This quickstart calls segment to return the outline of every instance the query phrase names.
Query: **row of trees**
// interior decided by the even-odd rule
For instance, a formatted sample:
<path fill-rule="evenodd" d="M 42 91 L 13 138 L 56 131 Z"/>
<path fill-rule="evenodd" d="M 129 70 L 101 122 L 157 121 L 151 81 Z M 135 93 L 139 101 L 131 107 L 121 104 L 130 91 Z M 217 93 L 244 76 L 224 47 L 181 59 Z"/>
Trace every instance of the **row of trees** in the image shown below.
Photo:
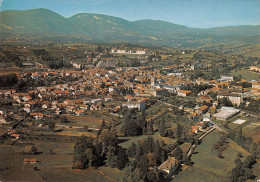
<path fill-rule="evenodd" d="M 9 74 L 0 76 L 0 87 L 9 87 L 14 85 L 18 83 L 18 79 L 16 74 L 12 73 L 13 74 Z"/>
<path fill-rule="evenodd" d="M 58 69 L 64 67 L 71 67 L 73 66 L 69 63 L 65 63 L 64 61 L 52 61 L 48 63 L 48 67 L 51 69 Z"/>
<path fill-rule="evenodd" d="M 243 105 L 242 103 L 241 108 L 248 110 L 253 112 L 258 113 L 260 112 L 260 100 L 254 100 L 252 99 L 248 105 L 247 107 L 244 103 Z"/>

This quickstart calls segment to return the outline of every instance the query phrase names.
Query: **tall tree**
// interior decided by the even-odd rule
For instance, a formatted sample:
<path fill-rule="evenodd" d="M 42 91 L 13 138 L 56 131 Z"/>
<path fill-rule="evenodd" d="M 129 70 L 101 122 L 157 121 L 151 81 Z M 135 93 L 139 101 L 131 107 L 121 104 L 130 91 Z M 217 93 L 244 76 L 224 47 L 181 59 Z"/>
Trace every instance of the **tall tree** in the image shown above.
<path fill-rule="evenodd" d="M 144 140 L 144 153 L 152 153 L 154 148 L 154 140 L 152 136 L 149 136 L 149 138 L 148 136 L 146 140 Z"/>
<path fill-rule="evenodd" d="M 122 148 L 120 148 L 118 152 L 117 159 L 117 163 L 116 165 L 118 169 L 123 169 L 125 166 L 129 161 L 129 160 L 126 154 L 126 149 Z"/>
<path fill-rule="evenodd" d="M 136 154 L 136 144 L 132 142 L 130 146 L 129 146 L 127 151 L 128 157 L 134 157 Z"/>
<path fill-rule="evenodd" d="M 137 168 L 139 168 L 141 173 L 141 176 L 144 177 L 145 177 L 146 173 L 148 172 L 149 166 L 149 161 L 147 157 L 145 156 L 147 155 L 143 155 L 139 161 L 137 163 Z"/>
<path fill-rule="evenodd" d="M 116 148 L 110 145 L 108 148 L 107 157 L 107 165 L 112 168 L 116 167 L 117 163 L 116 150 Z"/>
<path fill-rule="evenodd" d="M 178 122 L 175 134 L 176 135 L 176 139 L 180 141 L 181 140 L 182 132 L 182 128 L 180 124 Z"/>
<path fill-rule="evenodd" d="M 139 129 L 137 123 L 134 121 L 129 121 L 125 123 L 122 127 L 122 132 L 123 132 L 125 136 L 136 136 L 140 134 L 139 131 Z"/>
<path fill-rule="evenodd" d="M 48 126 L 51 131 L 55 131 L 55 125 L 56 125 L 54 121 L 49 121 L 48 124 Z"/>
<path fill-rule="evenodd" d="M 148 133 L 150 134 L 154 134 L 154 126 L 153 128 L 154 123 L 152 119 L 148 124 Z"/>
<path fill-rule="evenodd" d="M 32 154 L 37 154 L 38 152 L 38 150 L 36 146 L 32 146 L 30 152 Z"/>
<path fill-rule="evenodd" d="M 176 147 L 175 151 L 174 149 L 173 155 L 176 159 L 180 161 L 182 158 L 182 151 L 180 147 L 178 147 L 180 146 Z"/>
<path fill-rule="evenodd" d="M 135 169 L 135 167 L 132 163 L 128 163 L 123 170 L 123 175 L 120 181 L 121 182 L 132 182 L 136 181 L 134 179 L 134 175 L 133 173 Z"/>
<path fill-rule="evenodd" d="M 165 121 L 164 116 L 162 120 L 160 123 L 159 128 L 159 132 L 160 136 L 165 137 L 166 135 Z"/>
<path fill-rule="evenodd" d="M 135 157 L 136 161 L 139 161 L 142 156 L 143 152 L 143 151 L 141 146 L 138 142 L 136 148 L 136 153 Z"/>

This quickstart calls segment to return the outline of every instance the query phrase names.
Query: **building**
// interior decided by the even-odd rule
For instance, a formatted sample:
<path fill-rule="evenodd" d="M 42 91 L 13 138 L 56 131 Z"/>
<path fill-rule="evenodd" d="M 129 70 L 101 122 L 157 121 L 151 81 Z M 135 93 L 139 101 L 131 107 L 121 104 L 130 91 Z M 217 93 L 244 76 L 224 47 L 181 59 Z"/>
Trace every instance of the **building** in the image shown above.
<path fill-rule="evenodd" d="M 151 89 L 155 89 L 156 80 L 157 79 L 153 77 L 152 79 L 151 77 Z"/>
<path fill-rule="evenodd" d="M 125 50 L 117 50 L 116 53 L 121 54 L 126 54 L 128 52 Z"/>
<path fill-rule="evenodd" d="M 124 54 L 134 54 L 143 55 L 147 53 L 145 50 L 136 50 L 138 51 L 131 50 L 127 51 L 127 50 L 113 49 L 112 48 L 111 53 Z"/>
<path fill-rule="evenodd" d="M 137 50 L 135 54 L 140 54 L 141 55 L 146 54 L 146 51 L 140 50 L 138 50 L 138 52 Z"/>
<path fill-rule="evenodd" d="M 256 66 L 250 66 L 250 70 L 253 71 L 260 72 L 260 67 Z"/>
<path fill-rule="evenodd" d="M 260 89 L 260 83 L 256 82 L 254 83 L 252 83 L 252 89 Z"/>
<path fill-rule="evenodd" d="M 75 110 L 75 114 L 78 116 L 85 115 L 85 111 L 81 110 L 77 110 L 76 112 Z"/>
<path fill-rule="evenodd" d="M 200 107 L 196 110 L 196 114 L 197 113 L 201 115 L 204 114 L 208 111 L 209 107 L 206 105 L 204 105 Z"/>
<path fill-rule="evenodd" d="M 128 107 L 128 109 L 132 109 L 135 108 L 139 110 L 140 111 L 146 108 L 146 102 L 144 101 L 133 101 L 126 103 L 122 104 L 122 107 Z"/>
<path fill-rule="evenodd" d="M 114 60 L 103 60 L 99 61 L 99 63 L 97 65 L 97 67 L 116 67 L 116 61 Z"/>
<path fill-rule="evenodd" d="M 199 131 L 199 126 L 192 126 L 192 133 L 196 133 L 196 135 Z"/>
<path fill-rule="evenodd" d="M 178 96 L 186 97 L 187 96 L 191 94 L 191 91 L 189 90 L 179 90 L 178 92 Z"/>
<path fill-rule="evenodd" d="M 234 105 L 240 106 L 238 105 L 242 104 L 240 103 L 243 102 L 243 98 L 241 94 L 230 93 L 226 92 L 221 92 L 223 93 L 219 93 L 217 96 L 217 99 L 221 99 L 225 98 L 229 99 L 232 103 Z"/>
<path fill-rule="evenodd" d="M 34 67 L 36 65 L 33 63 L 27 62 L 23 62 L 25 63 L 22 63 L 23 67 Z"/>
<path fill-rule="evenodd" d="M 230 107 L 223 107 L 219 110 L 221 111 L 213 115 L 214 118 L 218 120 L 222 120 L 225 121 L 231 118 L 237 114 L 241 112 L 239 111 L 241 110 Z"/>
<path fill-rule="evenodd" d="M 222 77 L 218 80 L 223 81 L 234 81 L 234 80 L 233 76 L 220 76 Z"/>
<path fill-rule="evenodd" d="M 37 163 L 37 159 L 33 158 L 24 158 L 24 160 L 23 164 L 36 164 Z"/>
<path fill-rule="evenodd" d="M 176 157 L 168 157 L 168 159 L 161 164 L 161 165 L 157 168 L 166 172 L 170 175 L 171 175 L 177 170 L 180 165 L 180 162 L 176 159 L 174 158 Z"/>

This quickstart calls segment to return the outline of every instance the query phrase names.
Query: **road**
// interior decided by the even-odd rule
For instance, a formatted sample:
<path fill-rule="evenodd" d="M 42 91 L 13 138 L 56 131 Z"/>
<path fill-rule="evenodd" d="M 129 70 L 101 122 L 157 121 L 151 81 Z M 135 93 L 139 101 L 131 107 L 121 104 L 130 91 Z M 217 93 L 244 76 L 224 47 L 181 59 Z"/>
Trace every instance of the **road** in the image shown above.
<path fill-rule="evenodd" d="M 161 101 L 157 101 L 159 102 L 169 106 L 171 106 L 179 109 L 179 106 L 178 106 L 171 104 Z"/>
<path fill-rule="evenodd" d="M 197 145 L 195 144 L 193 144 L 190 148 L 188 152 L 187 153 L 187 157 L 190 158 Z M 206 132 L 206 133 L 199 137 L 199 140 L 202 140 L 205 136 L 217 128 L 213 127 Z"/>

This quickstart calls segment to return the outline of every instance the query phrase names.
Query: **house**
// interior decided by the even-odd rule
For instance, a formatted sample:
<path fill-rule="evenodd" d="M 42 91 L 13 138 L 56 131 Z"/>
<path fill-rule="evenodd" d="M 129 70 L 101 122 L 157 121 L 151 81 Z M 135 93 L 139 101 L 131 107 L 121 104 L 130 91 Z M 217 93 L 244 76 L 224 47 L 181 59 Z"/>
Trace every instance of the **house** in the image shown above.
<path fill-rule="evenodd" d="M 44 115 L 41 113 L 30 113 L 30 116 L 32 116 L 36 119 L 42 119 Z"/>
<path fill-rule="evenodd" d="M 180 162 L 176 159 L 174 158 L 176 157 L 168 157 L 168 159 L 161 164 L 158 168 L 160 170 L 162 170 L 166 172 L 170 175 L 171 175 L 177 170 L 180 165 Z"/>
<path fill-rule="evenodd" d="M 11 137 L 15 139 L 19 139 L 20 138 L 20 134 L 13 133 L 12 135 L 11 133 Z"/>
<path fill-rule="evenodd" d="M 256 82 L 252 83 L 252 89 L 260 89 L 260 83 Z"/>
<path fill-rule="evenodd" d="M 6 119 L 5 115 L 1 115 L 0 113 L 0 123 L 6 123 Z"/>
<path fill-rule="evenodd" d="M 76 112 L 75 110 L 75 114 L 78 116 L 85 115 L 85 111 L 81 110 L 77 110 Z"/>
<path fill-rule="evenodd" d="M 196 110 L 197 113 L 201 115 L 207 112 L 209 108 L 208 106 L 204 105 L 200 107 Z"/>
<path fill-rule="evenodd" d="M 216 113 L 216 107 L 210 107 L 209 110 L 210 113 L 212 114 Z"/>
<path fill-rule="evenodd" d="M 146 51 L 142 50 L 138 50 L 134 53 L 136 54 L 140 54 L 141 55 L 146 54 Z"/>
<path fill-rule="evenodd" d="M 24 107 L 23 109 L 26 113 L 30 113 L 31 111 L 30 107 Z"/>
<path fill-rule="evenodd" d="M 21 99 L 25 102 L 27 102 L 31 100 L 33 99 L 29 96 L 25 96 Z"/>
<path fill-rule="evenodd" d="M 93 99 L 92 98 L 91 103 L 102 103 L 104 101 L 101 99 Z"/>
<path fill-rule="evenodd" d="M 201 96 L 197 98 L 196 97 L 196 101 L 201 103 L 204 102 L 211 103 L 211 99 L 212 100 L 210 96 L 206 95 L 203 95 Z"/>
<path fill-rule="evenodd" d="M 185 97 L 191 94 L 191 91 L 189 90 L 179 90 L 177 95 L 180 96 Z"/>
<path fill-rule="evenodd" d="M 36 164 L 37 163 L 37 159 L 33 158 L 24 158 L 24 160 L 23 164 Z"/>
<path fill-rule="evenodd" d="M 192 126 L 192 133 L 196 133 L 196 135 L 199 131 L 199 126 Z"/>

